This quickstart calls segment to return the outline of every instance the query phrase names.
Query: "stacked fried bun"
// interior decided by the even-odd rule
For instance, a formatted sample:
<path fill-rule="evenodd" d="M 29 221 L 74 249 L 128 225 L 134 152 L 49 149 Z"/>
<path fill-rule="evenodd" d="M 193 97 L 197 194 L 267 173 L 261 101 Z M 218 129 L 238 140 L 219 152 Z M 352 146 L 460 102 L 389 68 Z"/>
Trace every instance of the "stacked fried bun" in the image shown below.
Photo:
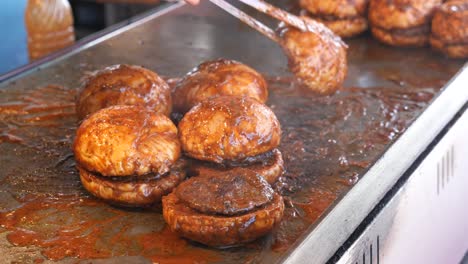
<path fill-rule="evenodd" d="M 237 167 L 249 168 L 262 176 L 270 183 L 274 183 L 283 172 L 283 161 L 281 153 L 277 148 L 280 143 L 281 131 L 279 121 L 269 107 L 250 97 L 219 96 L 201 102 L 187 112 L 179 124 L 179 135 L 184 154 L 196 160 L 202 161 L 195 165 L 195 169 L 201 171 L 205 169 L 225 171 Z"/>
<path fill-rule="evenodd" d="M 171 92 L 167 83 L 156 73 L 147 69 L 138 66 L 128 65 L 114 65 L 95 72 L 86 78 L 82 86 L 82 90 L 78 97 L 77 108 L 77 114 L 80 120 L 97 111 L 104 108 L 115 105 L 136 105 L 145 107 L 152 111 L 168 115 L 171 113 L 172 105 Z"/>
<path fill-rule="evenodd" d="M 468 58 L 468 0 L 453 0 L 445 3 L 436 9 L 432 23 L 432 31 L 430 41 L 432 47 L 452 58 Z"/>
<path fill-rule="evenodd" d="M 184 237 L 210 246 L 221 247 L 233 246 L 254 240 L 270 232 L 280 221 L 284 212 L 284 204 L 283 199 L 279 194 L 275 193 L 268 183 L 261 176 L 250 170 L 244 169 L 236 169 L 224 173 L 204 174 L 189 179 L 178 186 L 173 193 L 163 198 L 163 217 L 173 231 Z"/>
<path fill-rule="evenodd" d="M 127 206 L 145 206 L 160 201 L 162 196 L 167 194 L 185 178 L 185 170 L 183 161 L 179 160 L 181 152 L 176 127 L 169 118 L 160 113 L 156 113 L 140 106 L 113 106 L 96 112 L 83 121 L 78 129 L 73 148 L 83 186 L 92 194 L 109 202 Z"/>
<path fill-rule="evenodd" d="M 386 44 L 394 46 L 424 46 L 429 43 L 430 27 L 432 16 L 435 8 L 442 3 L 442 0 L 370 0 L 368 15 L 372 33 L 376 39 Z"/>
<path fill-rule="evenodd" d="M 181 113 L 185 113 L 198 103 L 213 96 L 229 95 L 236 96 L 247 96 L 255 99 L 262 103 L 266 102 L 268 95 L 267 84 L 263 76 L 253 69 L 246 65 L 233 60 L 220 59 L 216 60 L 203 62 L 191 71 L 176 84 L 174 94 L 174 111 Z"/>
<path fill-rule="evenodd" d="M 346 0 L 300 0 L 299 3 L 301 7 L 307 11 L 306 15 L 310 16 L 314 19 L 324 24 L 333 31 L 333 32 L 341 37 L 352 37 L 358 35 L 367 30 L 368 26 L 367 17 L 367 12 L 368 0 L 356 0 L 352 1 Z"/>

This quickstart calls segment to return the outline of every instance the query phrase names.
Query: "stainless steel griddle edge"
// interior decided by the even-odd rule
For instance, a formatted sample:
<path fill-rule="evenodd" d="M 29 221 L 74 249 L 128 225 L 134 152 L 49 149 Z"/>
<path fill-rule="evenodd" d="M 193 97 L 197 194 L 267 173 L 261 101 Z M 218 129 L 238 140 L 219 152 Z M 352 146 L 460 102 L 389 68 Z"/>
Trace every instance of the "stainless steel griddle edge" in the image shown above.
<path fill-rule="evenodd" d="M 432 103 L 395 142 L 368 171 L 363 177 L 298 245 L 288 254 L 283 263 L 324 263 L 331 258 L 336 251 L 346 240 L 397 181 L 410 167 L 418 157 L 431 143 L 434 139 L 468 100 L 468 90 L 461 87 L 468 82 L 468 63 L 459 72 L 445 87 L 441 93 Z"/>

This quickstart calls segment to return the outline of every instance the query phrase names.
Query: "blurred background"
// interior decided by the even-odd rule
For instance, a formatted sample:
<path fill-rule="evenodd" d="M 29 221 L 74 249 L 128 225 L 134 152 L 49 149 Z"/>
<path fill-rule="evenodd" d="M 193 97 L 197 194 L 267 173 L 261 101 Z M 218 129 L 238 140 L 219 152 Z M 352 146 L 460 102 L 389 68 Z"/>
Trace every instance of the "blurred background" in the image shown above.
<path fill-rule="evenodd" d="M 159 0 L 60 0 L 56 2 L 69 2 L 73 16 L 73 26 L 75 39 L 79 40 L 96 32 L 118 23 L 125 24 L 132 17 L 152 9 L 160 5 Z M 2 0 L 2 8 L 0 8 L 0 22 L 3 39 L 0 50 L 0 75 L 29 63 L 28 48 L 28 34 L 26 29 L 25 16 L 27 6 L 30 10 L 33 5 L 42 5 L 46 4 L 53 5 L 56 0 Z M 34 9 L 29 12 L 34 13 Z"/>

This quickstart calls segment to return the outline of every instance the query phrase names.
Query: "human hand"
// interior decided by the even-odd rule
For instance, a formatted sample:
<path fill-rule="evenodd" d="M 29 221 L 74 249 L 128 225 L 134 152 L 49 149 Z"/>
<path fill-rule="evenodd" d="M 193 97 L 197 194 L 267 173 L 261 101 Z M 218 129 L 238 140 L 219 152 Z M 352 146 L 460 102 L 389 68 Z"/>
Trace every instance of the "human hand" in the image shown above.
<path fill-rule="evenodd" d="M 192 5 L 198 5 L 200 1 L 201 0 L 186 0 L 184 1 Z"/>

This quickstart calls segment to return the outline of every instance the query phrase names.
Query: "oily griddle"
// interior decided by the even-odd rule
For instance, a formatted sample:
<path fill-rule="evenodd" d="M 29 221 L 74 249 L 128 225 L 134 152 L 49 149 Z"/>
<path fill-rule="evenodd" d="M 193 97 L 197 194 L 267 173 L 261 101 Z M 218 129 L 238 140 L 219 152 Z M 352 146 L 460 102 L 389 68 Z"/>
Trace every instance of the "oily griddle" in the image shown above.
<path fill-rule="evenodd" d="M 363 177 L 365 172 L 424 109 L 462 65 L 462 61 L 448 60 L 428 49 L 397 49 L 384 46 L 365 36 L 348 41 L 349 72 L 344 88 L 332 96 L 318 96 L 297 83 L 286 69 L 286 61 L 278 47 L 238 24 L 224 22 L 227 18 L 208 8 L 204 8 L 212 16 L 204 16 L 188 9 L 177 10 L 160 21 L 152 20 L 117 37 L 92 47 L 44 69 L 39 69 L 10 83 L 0 85 L 0 234 L 0 250 L 7 261 L 40 261 L 46 259 L 67 262 L 70 258 L 87 259 L 98 258 L 137 263 L 153 260 L 162 263 L 181 263 L 195 261 L 234 263 L 250 261 L 270 263 L 281 258 L 333 205 Z M 286 172 L 274 186 L 285 198 L 286 208 L 284 218 L 280 225 L 271 235 L 242 247 L 221 250 L 207 247 L 179 238 L 166 227 L 159 206 L 145 210 L 125 209 L 111 206 L 89 195 L 81 186 L 71 148 L 77 124 L 74 104 L 79 80 L 87 71 L 118 63 L 140 64 L 170 77 L 178 77 L 202 60 L 213 59 L 220 56 L 240 60 L 264 73 L 268 80 L 270 95 L 267 103 L 279 118 L 283 131 L 280 149 L 283 154 Z M 247 54 L 229 44 L 232 38 L 223 39 L 225 31 L 236 32 L 239 41 L 260 47 L 263 53 Z M 212 49 L 205 49 L 202 42 L 190 43 L 202 31 L 209 31 L 217 40 Z M 156 29 L 160 34 L 146 34 Z M 172 34 L 179 29 L 185 34 Z M 214 22 L 219 24 L 216 28 L 210 27 Z M 186 49 L 177 49 L 183 44 Z"/>
<path fill-rule="evenodd" d="M 76 257 L 84 259 L 103 258 L 119 255 L 140 255 L 146 258 L 161 262 L 197 260 L 232 262 L 267 256 L 276 258 L 286 251 L 295 240 L 306 231 L 337 198 L 351 188 L 388 145 L 402 133 L 408 125 L 435 95 L 438 90 L 436 86 L 420 88 L 346 88 L 332 97 L 318 97 L 288 78 L 270 78 L 271 93 L 269 104 L 278 116 L 283 127 L 283 135 L 280 147 L 284 157 L 286 173 L 275 186 L 285 197 L 287 207 L 283 222 L 272 235 L 243 247 L 226 250 L 210 249 L 179 238 L 167 229 L 158 206 L 144 210 L 130 210 L 111 206 L 92 197 L 81 186 L 70 149 L 77 123 L 73 113 L 73 96 L 76 91 L 54 86 L 37 87 L 21 95 L 11 91 L 2 91 L 0 110 L 2 119 L 1 134 L 2 167 L 0 193 L 4 205 L 0 214 L 0 223 L 4 229 L 1 247 L 7 248 L 19 256 L 60 260 L 69 257 Z M 33 256 L 30 250 L 8 246 L 8 242 L 18 246 L 33 246 Z"/>

